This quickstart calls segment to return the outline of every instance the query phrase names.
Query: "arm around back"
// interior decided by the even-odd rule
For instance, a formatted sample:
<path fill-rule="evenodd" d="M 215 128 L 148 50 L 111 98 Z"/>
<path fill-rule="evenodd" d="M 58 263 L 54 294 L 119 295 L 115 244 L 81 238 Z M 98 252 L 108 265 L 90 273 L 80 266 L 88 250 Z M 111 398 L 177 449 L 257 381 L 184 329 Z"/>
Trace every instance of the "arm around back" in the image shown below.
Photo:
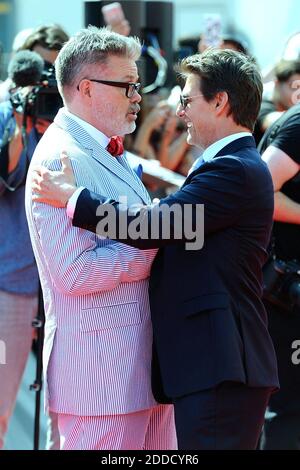
<path fill-rule="evenodd" d="M 146 279 L 149 275 L 152 262 L 156 254 L 155 250 L 143 252 L 119 243 L 99 239 L 93 234 L 85 230 L 74 228 L 64 209 L 60 209 L 39 203 L 33 203 L 32 212 L 41 247 L 52 282 L 60 292 L 69 295 L 80 295 L 113 289 L 123 282 L 133 282 Z M 60 161 L 53 161 L 50 169 L 60 169 Z M 73 161 L 73 167 L 76 175 L 76 167 L 77 163 Z M 45 163 L 49 168 L 49 161 Z"/>

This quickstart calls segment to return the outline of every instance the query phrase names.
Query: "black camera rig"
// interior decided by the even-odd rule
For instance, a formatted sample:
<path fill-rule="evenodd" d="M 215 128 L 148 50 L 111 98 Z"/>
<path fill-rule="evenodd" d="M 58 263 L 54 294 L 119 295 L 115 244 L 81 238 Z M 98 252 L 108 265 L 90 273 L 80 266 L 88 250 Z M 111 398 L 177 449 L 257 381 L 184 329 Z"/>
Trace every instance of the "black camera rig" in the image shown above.
<path fill-rule="evenodd" d="M 11 94 L 10 98 L 13 108 L 18 112 L 25 115 L 27 117 L 31 117 L 35 121 L 38 119 L 44 119 L 52 122 L 59 109 L 63 104 L 62 99 L 58 91 L 54 67 L 51 65 L 44 69 L 40 81 L 32 89 L 29 93 L 25 94 L 22 88 L 19 88 Z"/>
<path fill-rule="evenodd" d="M 300 308 L 300 262 L 297 260 L 292 260 L 286 261 L 280 260 L 275 257 L 271 257 L 266 264 L 263 271 L 264 277 L 264 298 L 270 302 L 285 310 L 292 311 L 296 307 Z"/>

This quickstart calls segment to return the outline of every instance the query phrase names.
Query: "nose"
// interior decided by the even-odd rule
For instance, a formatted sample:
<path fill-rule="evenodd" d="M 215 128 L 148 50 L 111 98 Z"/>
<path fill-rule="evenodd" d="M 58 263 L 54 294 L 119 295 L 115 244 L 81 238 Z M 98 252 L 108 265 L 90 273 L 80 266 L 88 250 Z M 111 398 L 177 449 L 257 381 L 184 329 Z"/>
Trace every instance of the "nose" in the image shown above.
<path fill-rule="evenodd" d="M 140 93 L 135 91 L 135 93 L 133 95 L 130 99 L 131 102 L 135 103 L 139 103 L 142 99 L 141 95 Z"/>

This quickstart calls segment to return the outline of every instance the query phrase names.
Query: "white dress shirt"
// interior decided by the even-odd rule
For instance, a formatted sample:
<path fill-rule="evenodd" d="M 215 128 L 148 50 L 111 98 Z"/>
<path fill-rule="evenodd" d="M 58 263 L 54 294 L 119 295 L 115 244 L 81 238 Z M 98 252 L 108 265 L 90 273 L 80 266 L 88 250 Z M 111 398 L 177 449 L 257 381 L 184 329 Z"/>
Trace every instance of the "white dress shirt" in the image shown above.
<path fill-rule="evenodd" d="M 240 138 L 252 136 L 251 132 L 240 132 L 225 137 L 215 142 L 208 147 L 198 159 L 196 159 L 188 173 L 189 174 L 191 173 L 199 167 L 203 161 L 208 162 L 214 158 L 222 149 L 232 142 Z"/>

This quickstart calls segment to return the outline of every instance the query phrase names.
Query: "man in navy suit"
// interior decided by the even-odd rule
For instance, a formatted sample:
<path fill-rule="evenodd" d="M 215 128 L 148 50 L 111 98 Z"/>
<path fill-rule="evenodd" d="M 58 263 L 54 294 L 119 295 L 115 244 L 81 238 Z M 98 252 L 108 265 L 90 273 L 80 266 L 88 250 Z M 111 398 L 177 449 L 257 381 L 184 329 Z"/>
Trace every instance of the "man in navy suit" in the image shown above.
<path fill-rule="evenodd" d="M 117 216 L 122 215 L 119 225 L 108 232 L 112 237 L 142 249 L 153 247 L 160 248 L 152 266 L 149 292 L 154 333 L 153 388 L 156 398 L 174 403 L 179 449 L 255 449 L 263 423 L 265 410 L 271 393 L 278 387 L 277 367 L 274 350 L 267 328 L 267 317 L 262 301 L 262 267 L 266 261 L 273 216 L 273 188 L 270 173 L 258 153 L 251 133 L 260 107 L 262 91 L 261 79 L 255 64 L 247 57 L 234 51 L 209 50 L 185 59 L 180 66 L 185 83 L 177 113 L 187 124 L 188 142 L 204 150 L 202 156 L 193 167 L 183 186 L 174 194 L 162 199 L 158 205 L 129 211 L 124 205 L 75 186 L 71 166 L 66 160 L 67 174 L 37 169 L 33 187 L 36 200 L 64 207 L 68 204 L 75 207 L 72 224 L 104 235 L 107 212 L 113 208 Z M 201 227 L 204 231 L 204 246 L 191 247 L 189 234 L 192 230 L 184 230 L 187 223 L 193 228 L 195 239 Z M 183 215 L 180 228 L 175 216 L 168 219 L 163 215 L 162 207 L 179 208 Z M 200 227 L 197 215 L 204 204 L 204 226 Z M 136 238 L 132 232 L 133 223 L 138 222 L 136 226 L 144 236 Z M 124 219 L 129 229 L 124 236 Z M 154 221 L 159 223 L 152 232 Z M 178 239 L 178 228 L 183 232 Z"/>

